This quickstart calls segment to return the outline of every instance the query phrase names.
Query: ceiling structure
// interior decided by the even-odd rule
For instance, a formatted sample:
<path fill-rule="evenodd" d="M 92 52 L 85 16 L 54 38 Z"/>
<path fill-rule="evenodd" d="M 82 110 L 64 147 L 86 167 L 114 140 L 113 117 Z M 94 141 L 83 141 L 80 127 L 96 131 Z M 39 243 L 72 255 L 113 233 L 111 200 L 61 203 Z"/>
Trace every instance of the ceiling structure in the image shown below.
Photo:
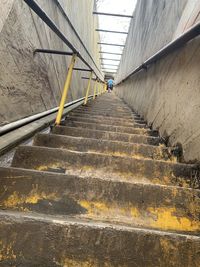
<path fill-rule="evenodd" d="M 136 6 L 137 0 L 125 0 L 121 1 L 111 0 L 97 0 L 97 10 L 95 10 L 93 14 L 98 15 L 99 22 L 99 26 L 97 30 L 100 35 L 100 49 L 99 53 L 101 61 L 101 65 L 102 71 L 106 74 L 113 74 L 113 75 L 117 72 L 125 44 L 128 32 L 129 27 L 132 17 L 133 12 Z"/>

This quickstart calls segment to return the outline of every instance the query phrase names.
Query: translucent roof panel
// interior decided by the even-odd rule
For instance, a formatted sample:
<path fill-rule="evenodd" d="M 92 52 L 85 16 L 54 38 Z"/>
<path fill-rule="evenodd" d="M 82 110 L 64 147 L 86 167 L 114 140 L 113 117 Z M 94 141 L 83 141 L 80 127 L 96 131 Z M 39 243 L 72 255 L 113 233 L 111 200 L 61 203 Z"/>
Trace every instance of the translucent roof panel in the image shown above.
<path fill-rule="evenodd" d="M 124 47 L 111 46 L 105 45 L 101 45 L 101 51 L 104 51 L 109 52 L 122 54 L 123 48 Z M 112 38 L 111 41 L 112 43 Z"/>
<path fill-rule="evenodd" d="M 137 0 L 101 0 L 97 0 L 97 6 L 98 12 L 112 13 L 123 14 L 127 15 L 128 14 L 132 15 L 133 12 L 136 4 Z"/>
<path fill-rule="evenodd" d="M 121 57 L 117 55 L 108 54 L 104 53 L 102 53 L 100 57 L 103 58 L 107 58 L 115 60 L 120 60 Z"/>
<path fill-rule="evenodd" d="M 123 31 L 127 32 L 129 27 L 130 19 L 130 18 L 115 17 L 103 16 L 99 16 L 99 26 L 101 29 L 105 29 L 115 31 Z M 106 11 L 105 13 L 107 13 Z"/>
<path fill-rule="evenodd" d="M 116 0 L 96 0 L 97 4 L 97 12 L 116 14 L 128 15 L 132 15 L 136 5 L 137 0 L 122 0 L 124 1 Z M 129 27 L 131 18 L 118 17 L 112 16 L 107 16 L 99 15 L 99 29 L 104 30 L 122 32 L 128 32 Z M 115 61 L 116 59 L 120 60 L 122 55 L 114 55 L 108 53 L 113 53 L 122 54 L 124 46 L 114 46 L 101 44 L 101 51 L 106 53 L 100 53 L 100 58 L 112 59 L 114 60 L 101 60 L 102 64 L 102 68 L 105 73 L 111 70 L 107 68 L 104 71 L 105 64 L 119 65 L 120 61 Z M 125 45 L 127 34 L 121 33 L 114 33 L 99 31 L 100 37 L 100 42 L 103 43 Z M 114 66 L 109 66 L 105 66 L 111 68 L 118 68 Z"/>
<path fill-rule="evenodd" d="M 103 59 L 101 60 L 102 64 L 106 64 L 119 65 L 119 61 L 110 60 L 109 58 L 109 60 L 105 58 L 106 59 Z"/>

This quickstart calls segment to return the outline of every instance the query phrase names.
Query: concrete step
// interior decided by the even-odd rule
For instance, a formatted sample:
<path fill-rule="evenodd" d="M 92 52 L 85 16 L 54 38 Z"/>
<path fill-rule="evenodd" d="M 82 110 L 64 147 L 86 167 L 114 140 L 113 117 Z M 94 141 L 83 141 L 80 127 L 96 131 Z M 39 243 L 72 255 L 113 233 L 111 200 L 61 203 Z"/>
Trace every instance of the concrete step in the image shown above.
<path fill-rule="evenodd" d="M 138 123 L 133 120 L 125 120 L 119 121 L 115 119 L 116 120 L 114 120 L 107 118 L 95 118 L 76 116 L 70 116 L 66 117 L 65 121 L 61 122 L 64 124 L 67 124 L 68 121 L 80 121 L 84 122 L 101 124 L 103 122 L 105 124 L 119 126 L 123 126 L 139 128 L 145 128 L 149 127 L 145 124 Z"/>
<path fill-rule="evenodd" d="M 123 109 L 123 108 L 127 109 L 130 108 L 121 101 L 117 101 L 119 100 L 115 101 L 113 98 L 111 101 L 105 100 L 107 99 L 101 100 L 103 99 L 97 99 L 94 101 L 89 101 L 87 104 L 88 107 L 94 107 L 94 106 L 99 108 L 103 108 L 104 107 L 108 108 L 112 107 L 117 109 L 120 108 L 118 109 Z"/>
<path fill-rule="evenodd" d="M 197 235 L 200 230 L 200 224 L 199 220 L 200 212 L 200 190 L 195 190 L 178 187 L 174 187 L 145 184 L 133 184 L 125 182 L 121 182 L 105 180 L 98 178 L 84 178 L 73 176 L 28 170 L 11 168 L 0 168 L 0 182 L 2 186 L 0 190 L 1 194 L 0 201 L 0 208 L 4 210 L 25 211 L 66 216 L 76 216 L 76 218 L 119 224 L 140 228 L 151 229 Z"/>
<path fill-rule="evenodd" d="M 70 112 L 69 115 L 75 116 L 75 115 L 79 116 L 92 117 L 107 117 L 112 119 L 116 119 L 116 118 L 121 120 L 124 119 L 128 119 L 133 120 L 134 118 L 136 119 L 138 120 L 138 117 L 135 118 L 135 116 L 134 115 L 129 113 L 130 114 L 123 114 L 114 112 L 114 113 L 102 111 L 96 112 L 90 112 L 74 110 L 75 111 Z"/>
<path fill-rule="evenodd" d="M 136 118 L 133 117 L 135 116 L 121 116 L 105 115 L 88 113 L 82 112 L 83 113 L 75 112 L 71 112 L 67 115 L 70 117 L 81 117 L 95 119 L 101 120 L 99 119 L 105 119 L 114 121 L 119 122 L 123 122 L 125 121 L 130 123 L 134 122 L 143 123 L 144 125 L 145 121 L 144 120 Z"/>
<path fill-rule="evenodd" d="M 103 95 L 92 101 L 70 114 L 70 118 L 62 122 L 64 126 L 54 126 L 50 134 L 39 134 L 35 137 L 33 146 L 22 146 L 17 148 L 11 167 L 7 168 L 0 168 L 0 237 L 0 266 L 17 266 L 24 267 L 49 266 L 56 267 L 60 266 L 81 267 L 91 266 L 98 267 L 179 267 L 198 267 L 200 260 L 200 239 L 199 235 L 200 225 L 200 190 L 191 188 L 196 187 L 196 178 L 198 171 L 198 166 L 193 164 L 182 164 L 173 162 L 168 157 L 168 149 L 162 145 L 156 132 L 150 130 L 141 118 L 112 93 Z"/>
<path fill-rule="evenodd" d="M 82 122 L 81 118 L 80 121 L 72 121 L 68 120 L 67 123 L 63 123 L 62 121 L 61 125 L 66 125 L 70 127 L 76 127 L 90 129 L 104 131 L 108 131 L 122 133 L 136 134 L 143 135 L 155 136 L 158 137 L 158 132 L 156 131 L 150 130 L 146 128 L 137 128 L 133 127 L 119 126 L 104 124 L 103 120 L 101 124 L 93 123 Z"/>
<path fill-rule="evenodd" d="M 108 110 L 114 109 L 112 110 L 118 111 L 133 112 L 127 105 L 123 104 L 119 103 L 121 102 L 113 103 L 112 101 L 110 102 L 106 102 L 106 100 L 103 104 L 102 101 L 98 102 L 98 100 L 94 100 L 96 101 L 90 101 L 85 105 L 82 107 L 88 109 L 88 110 L 91 109 L 95 110 L 96 109 L 101 110 L 105 109 L 106 110 L 110 109 Z"/>
<path fill-rule="evenodd" d="M 78 266 L 82 267 L 89 266 L 98 267 L 102 266 L 117 267 L 130 267 L 134 266 L 141 267 L 147 266 L 154 267 L 155 263 L 159 266 L 173 267 L 180 266 L 184 267 L 193 266 L 198 266 L 200 258 L 199 254 L 200 238 L 196 236 L 164 233 L 163 232 L 133 228 L 102 223 L 97 223 L 84 220 L 77 220 L 73 218 L 66 219 L 59 216 L 41 215 L 37 214 L 14 212 L 6 212 L 2 211 L 0 214 L 0 227 L 1 243 L 3 248 L 1 252 L 2 266 L 18 266 L 22 267 L 49 266 L 55 267 L 72 266 Z"/>
<path fill-rule="evenodd" d="M 135 157 L 140 158 L 138 157 L 150 158 L 160 160 L 170 160 L 170 154 L 167 147 L 161 146 L 155 146 L 139 144 L 135 144 L 123 142 L 106 140 L 78 137 L 67 136 L 51 134 L 37 134 L 34 139 L 33 146 L 40 146 L 47 147 L 69 149 L 67 150 L 86 152 L 101 153 L 110 155 L 123 156 Z"/>
<path fill-rule="evenodd" d="M 132 109 L 125 104 L 121 102 L 106 102 L 105 100 L 103 104 L 102 100 L 95 99 L 95 100 L 88 101 L 86 105 L 83 106 L 89 109 L 90 108 L 104 108 L 104 106 L 107 110 L 108 109 L 112 107 L 113 109 L 113 107 L 117 110 L 128 111 L 132 111 Z"/>
<path fill-rule="evenodd" d="M 104 120 L 104 119 L 108 121 L 115 121 L 116 123 L 120 122 L 124 122 L 125 121 L 130 123 L 134 123 L 145 124 L 146 126 L 146 122 L 144 120 L 140 119 L 134 119 L 134 117 L 126 117 L 118 116 L 120 117 L 114 116 L 116 117 L 111 116 L 101 115 L 94 115 L 88 114 L 82 113 L 84 114 L 79 113 L 75 113 L 76 112 L 72 113 L 69 113 L 66 118 L 69 117 L 69 118 L 72 117 L 79 117 L 80 119 L 85 118 L 91 119 Z"/>
<path fill-rule="evenodd" d="M 97 107 L 101 107 L 106 106 L 107 108 L 111 106 L 118 108 L 124 108 L 128 109 L 129 107 L 122 101 L 118 99 L 113 99 L 113 98 L 109 100 L 105 98 L 104 99 L 102 98 L 98 98 L 96 99 L 94 100 L 96 101 L 88 101 L 87 106 L 89 106 L 93 107 L 93 106 Z"/>
<path fill-rule="evenodd" d="M 75 127 L 61 126 L 56 126 L 52 128 L 52 133 L 55 134 L 71 136 L 89 138 L 99 139 L 106 140 L 119 141 L 133 143 L 140 143 L 154 145 L 159 145 L 160 143 L 160 139 L 159 137 L 140 135 L 124 133 L 112 132 L 108 131 L 104 131 L 89 129 Z"/>
<path fill-rule="evenodd" d="M 80 106 L 82 107 L 76 109 L 75 111 L 74 109 L 74 112 L 81 113 L 83 113 L 83 110 L 85 114 L 93 114 L 100 115 L 98 114 L 103 115 L 110 114 L 116 116 L 114 115 L 124 116 L 128 115 L 129 117 L 130 115 L 138 118 L 141 117 L 137 115 L 131 111 L 116 110 L 108 109 L 98 109 L 92 108 L 94 109 L 88 109 L 88 108 L 84 106 Z"/>
<path fill-rule="evenodd" d="M 102 108 L 92 107 L 82 106 L 76 109 L 77 112 L 83 112 L 83 111 L 87 113 L 94 113 L 98 115 L 100 113 L 109 113 L 114 114 L 118 113 L 116 114 L 126 115 L 130 115 L 130 114 L 135 116 L 136 117 L 140 117 L 139 115 L 132 111 L 131 110 L 119 109 L 105 108 L 105 106 L 102 110 Z"/>
<path fill-rule="evenodd" d="M 85 107 L 89 109 L 97 109 L 101 110 L 106 109 L 110 109 L 118 111 L 130 111 L 130 108 L 126 108 L 128 107 L 124 105 L 120 105 L 122 104 L 117 102 L 116 103 L 108 102 L 108 101 L 104 103 L 101 102 L 97 103 L 98 102 L 91 104 L 91 102 L 86 105 Z"/>
<path fill-rule="evenodd" d="M 186 186 L 190 186 L 192 174 L 196 169 L 195 165 L 175 163 L 163 161 L 159 161 L 148 159 L 140 159 L 127 157 L 113 156 L 95 153 L 74 152 L 64 149 L 42 147 L 30 146 L 19 146 L 16 151 L 13 159 L 12 166 L 28 169 L 33 169 L 42 171 L 59 172 L 70 174 L 75 174 L 84 177 L 101 177 L 105 179 L 109 179 L 126 181 L 137 182 L 172 185 L 172 184 Z"/>

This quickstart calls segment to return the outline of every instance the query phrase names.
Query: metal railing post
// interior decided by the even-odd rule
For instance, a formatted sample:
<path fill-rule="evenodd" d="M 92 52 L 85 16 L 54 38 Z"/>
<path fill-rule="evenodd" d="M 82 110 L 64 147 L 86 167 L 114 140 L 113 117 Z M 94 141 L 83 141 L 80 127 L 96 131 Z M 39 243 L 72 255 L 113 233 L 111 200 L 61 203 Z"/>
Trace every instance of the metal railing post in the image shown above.
<path fill-rule="evenodd" d="M 67 96 L 71 82 L 73 70 L 76 60 L 77 55 L 75 54 L 73 54 L 70 65 L 67 76 L 63 90 L 63 91 L 59 107 L 58 113 L 57 115 L 55 124 L 58 125 L 60 124 L 62 118 L 64 107 L 67 97 Z"/>
<path fill-rule="evenodd" d="M 105 82 L 104 84 L 104 92 L 106 92 L 107 88 L 107 84 Z"/>
<path fill-rule="evenodd" d="M 90 90 L 91 82 L 93 73 L 91 70 L 90 76 L 88 82 L 86 93 L 84 104 L 85 106 L 87 104 L 89 92 Z"/>
<path fill-rule="evenodd" d="M 99 80 L 98 87 L 98 95 L 101 95 L 101 87 L 100 89 L 101 84 Z"/>
<path fill-rule="evenodd" d="M 102 83 L 102 95 L 104 92 L 104 83 Z"/>
<path fill-rule="evenodd" d="M 94 87 L 94 91 L 93 100 L 96 98 L 96 94 L 97 84 L 97 79 L 96 79 Z"/>
<path fill-rule="evenodd" d="M 99 94 L 99 82 L 97 80 L 97 97 Z"/>
<path fill-rule="evenodd" d="M 102 84 L 100 82 L 100 96 L 102 93 Z"/>

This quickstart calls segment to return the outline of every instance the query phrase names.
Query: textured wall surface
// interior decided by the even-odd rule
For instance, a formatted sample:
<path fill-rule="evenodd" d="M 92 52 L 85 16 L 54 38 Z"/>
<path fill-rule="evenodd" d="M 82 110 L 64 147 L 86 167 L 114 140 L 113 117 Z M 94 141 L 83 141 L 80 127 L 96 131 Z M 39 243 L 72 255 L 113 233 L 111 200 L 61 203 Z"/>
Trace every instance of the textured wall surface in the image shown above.
<path fill-rule="evenodd" d="M 67 47 L 29 8 L 23 1 L 2 0 L 0 6 L 1 6 L 0 13 L 0 123 L 4 124 L 57 106 L 59 103 L 70 60 L 70 57 L 63 56 L 38 54 L 33 57 L 33 52 L 36 48 L 57 49 L 57 50 L 70 51 Z M 92 15 L 94 0 L 81 1 L 65 0 L 58 1 L 64 10 L 97 64 L 99 67 L 98 56 L 98 34 L 94 30 L 97 24 L 97 18 Z M 55 0 L 38 0 L 37 2 L 51 18 L 87 61 L 95 68 L 93 63 L 80 42 L 73 32 L 63 14 L 57 5 Z M 82 97 L 85 93 L 86 82 L 80 78 L 86 73 L 74 72 L 68 99 L 70 101 Z M 85 66 L 78 60 L 76 66 L 81 67 Z"/>
<path fill-rule="evenodd" d="M 149 1 L 138 0 L 135 12 L 134 12 L 127 39 L 125 48 L 124 50 L 117 77 L 117 81 L 121 80 L 129 74 L 134 69 L 151 56 L 172 40 L 172 38 L 179 22 L 183 11 L 186 4 L 187 0 L 147 0 Z"/>
<path fill-rule="evenodd" d="M 146 119 L 149 124 L 155 129 L 159 129 L 160 135 L 168 139 L 169 145 L 181 144 L 183 148 L 184 160 L 189 161 L 200 160 L 200 124 L 199 120 L 200 114 L 200 74 L 199 70 L 200 54 L 200 38 L 197 37 L 182 48 L 165 57 L 149 67 L 147 71 L 141 71 L 116 88 L 117 94 L 121 97 L 133 108 Z M 136 19 L 132 22 L 121 66 L 118 75 L 118 80 L 122 79 L 145 60 L 151 56 L 174 38 L 178 36 L 188 28 L 188 21 L 190 27 L 199 20 L 199 3 L 196 1 L 181 1 L 177 0 L 169 1 L 145 1 L 139 0 L 134 16 Z"/>

